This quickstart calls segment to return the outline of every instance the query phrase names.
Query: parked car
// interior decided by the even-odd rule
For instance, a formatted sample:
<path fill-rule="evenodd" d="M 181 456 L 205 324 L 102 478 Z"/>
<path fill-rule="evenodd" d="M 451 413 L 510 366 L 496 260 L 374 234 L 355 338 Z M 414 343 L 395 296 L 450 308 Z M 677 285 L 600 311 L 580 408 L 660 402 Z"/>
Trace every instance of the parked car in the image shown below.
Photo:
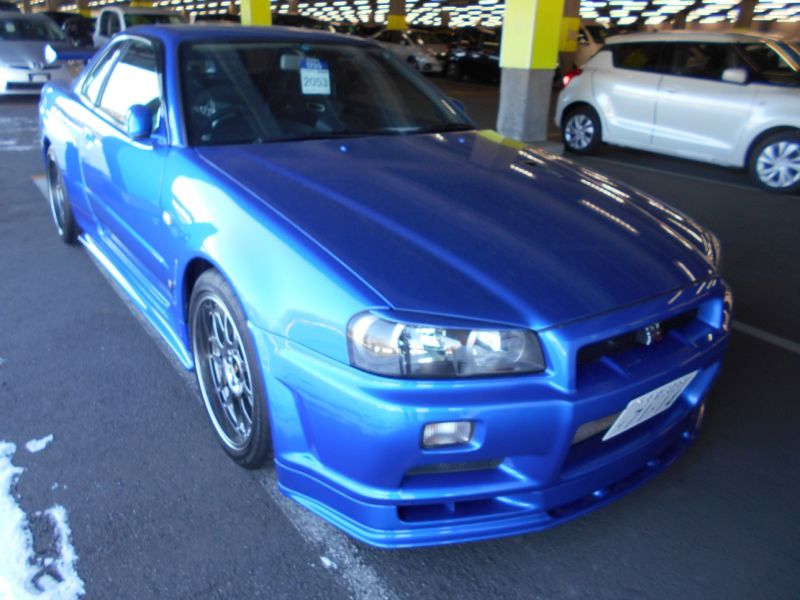
<path fill-rule="evenodd" d="M 0 95 L 39 94 L 44 84 L 49 81 L 61 80 L 69 81 L 76 75 L 79 68 L 72 64 L 65 62 L 45 64 L 45 48 L 49 45 L 59 48 L 70 45 L 67 39 L 54 22 L 46 16 L 8 12 L 0 12 Z"/>
<path fill-rule="evenodd" d="M 438 57 L 438 53 L 435 48 L 431 48 L 418 41 L 419 34 L 415 35 L 413 31 L 405 31 L 385 29 L 371 37 L 382 46 L 394 54 L 400 59 L 419 71 L 428 74 L 437 74 L 442 72 L 444 66 Z"/>
<path fill-rule="evenodd" d="M 602 48 L 607 38 L 618 33 L 617 30 L 595 21 L 582 20 L 579 27 L 577 40 L 578 44 L 578 48 L 574 56 L 574 64 L 572 68 L 577 68 L 584 64 Z M 571 69 L 562 69 L 563 73 Z"/>
<path fill-rule="evenodd" d="M 99 48 L 114 36 L 136 25 L 175 24 L 188 23 L 188 19 L 185 15 L 158 8 L 133 8 L 125 6 L 112 6 L 103 8 L 97 18 L 97 25 L 93 36 L 94 46 Z"/>
<path fill-rule="evenodd" d="M 565 88 L 559 96 L 556 117 L 567 150 L 581 154 L 593 152 L 603 142 L 732 167 L 747 167 L 755 184 L 772 191 L 792 193 L 800 190 L 800 66 L 784 42 L 755 34 L 721 33 L 662 33 L 658 34 L 631 34 L 607 39 L 605 48 L 593 57 L 584 67 L 565 75 Z"/>
<path fill-rule="evenodd" d="M 308 16 L 298 14 L 274 13 L 272 17 L 272 21 L 273 25 L 294 27 L 308 29 L 331 32 L 332 33 L 336 32 L 335 26 L 330 22 Z"/>
<path fill-rule="evenodd" d="M 74 46 L 80 47 L 93 45 L 94 20 L 89 17 L 86 17 L 78 13 L 55 11 L 45 11 L 39 14 L 46 15 L 57 24 Z"/>
<path fill-rule="evenodd" d="M 252 469 L 274 457 L 282 492 L 360 540 L 386 547 L 431 545 L 517 534 L 553 526 L 605 504 L 664 470 L 691 443 L 727 344 L 733 300 L 718 272 L 719 246 L 715 236 L 688 217 L 654 198 L 564 159 L 476 129 L 455 103 L 372 41 L 283 27 L 134 27 L 111 40 L 73 86 L 51 84 L 42 92 L 41 139 L 54 224 L 63 242 L 80 242 L 117 281 L 187 369 L 194 369 L 213 432 L 232 460 Z"/>
<path fill-rule="evenodd" d="M 478 27 L 465 27 L 456 32 L 448 50 L 442 58 L 445 63 L 445 74 L 449 79 L 456 80 L 467 78 L 492 82 L 499 82 L 501 73 L 499 60 L 500 54 L 501 30 Z"/>

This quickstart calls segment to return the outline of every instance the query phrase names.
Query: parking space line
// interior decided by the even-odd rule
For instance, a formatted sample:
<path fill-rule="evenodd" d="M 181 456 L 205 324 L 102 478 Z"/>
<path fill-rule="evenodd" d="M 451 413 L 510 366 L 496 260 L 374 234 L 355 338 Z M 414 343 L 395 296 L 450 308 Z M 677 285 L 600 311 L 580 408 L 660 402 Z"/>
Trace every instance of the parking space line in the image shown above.
<path fill-rule="evenodd" d="M 796 354 L 800 354 L 800 343 L 778 336 L 752 326 L 735 320 L 732 325 L 733 329 L 750 336 L 765 342 Z"/>
<path fill-rule="evenodd" d="M 259 482 L 292 525 L 309 545 L 318 547 L 324 551 L 325 555 L 320 557 L 320 563 L 327 569 L 334 569 L 342 577 L 349 592 L 354 600 L 394 600 L 398 597 L 386 584 L 374 568 L 366 564 L 359 554 L 359 550 L 353 541 L 329 523 L 282 494 L 277 487 L 277 477 L 274 467 L 267 467 L 259 478 Z"/>
<path fill-rule="evenodd" d="M 678 176 L 687 179 L 726 186 L 758 193 L 759 189 L 753 186 L 725 181 L 663 169 L 633 163 L 610 159 L 595 156 L 585 157 L 590 160 L 626 167 L 632 167 L 641 170 L 672 176 Z"/>

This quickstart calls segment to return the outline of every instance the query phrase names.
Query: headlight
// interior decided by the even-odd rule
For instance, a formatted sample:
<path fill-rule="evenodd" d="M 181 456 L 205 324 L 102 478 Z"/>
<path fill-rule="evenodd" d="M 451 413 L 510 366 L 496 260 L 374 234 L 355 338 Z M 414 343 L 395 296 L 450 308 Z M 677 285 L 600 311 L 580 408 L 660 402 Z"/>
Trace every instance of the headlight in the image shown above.
<path fill-rule="evenodd" d="M 353 366 L 380 375 L 409 378 L 450 378 L 540 372 L 544 370 L 544 357 L 536 335 L 532 331 L 515 329 L 468 329 L 409 324 L 387 320 L 370 313 L 363 313 L 353 318 L 349 324 L 348 338 L 350 357 Z"/>
<path fill-rule="evenodd" d="M 719 270 L 721 266 L 721 247 L 718 237 L 708 230 L 707 230 L 703 232 L 703 241 L 706 255 L 710 263 L 714 265 L 717 270 Z"/>

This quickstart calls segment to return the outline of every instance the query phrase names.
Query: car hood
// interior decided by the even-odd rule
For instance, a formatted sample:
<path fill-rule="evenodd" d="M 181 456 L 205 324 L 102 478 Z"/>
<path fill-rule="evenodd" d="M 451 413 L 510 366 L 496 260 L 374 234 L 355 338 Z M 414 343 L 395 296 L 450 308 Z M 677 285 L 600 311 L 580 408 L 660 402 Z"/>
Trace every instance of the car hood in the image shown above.
<path fill-rule="evenodd" d="M 69 47 L 66 43 L 39 41 L 0 41 L 0 65 L 4 65 L 23 66 L 29 68 L 40 70 L 46 65 L 44 54 L 45 47 L 49 44 L 56 50 Z"/>
<path fill-rule="evenodd" d="M 510 142 L 491 132 L 316 140 L 197 149 L 201 157 L 284 216 L 356 273 L 394 309 L 543 328 L 605 312 L 689 285 L 714 273 L 703 249 L 703 230 L 683 215 L 658 202 L 565 159 Z"/>

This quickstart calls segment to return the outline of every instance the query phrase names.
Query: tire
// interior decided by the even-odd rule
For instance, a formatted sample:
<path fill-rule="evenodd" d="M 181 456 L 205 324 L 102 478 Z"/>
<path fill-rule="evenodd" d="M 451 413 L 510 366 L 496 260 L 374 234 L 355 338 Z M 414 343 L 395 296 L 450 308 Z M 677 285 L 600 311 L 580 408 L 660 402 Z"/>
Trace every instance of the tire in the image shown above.
<path fill-rule="evenodd" d="M 48 200 L 52 217 L 59 237 L 66 244 L 75 244 L 79 230 L 74 218 L 71 206 L 61 172 L 55 157 L 54 151 L 50 148 L 47 153 Z"/>
<path fill-rule="evenodd" d="M 458 81 L 462 79 L 463 75 L 461 67 L 455 62 L 450 62 L 446 64 L 445 71 L 445 77 L 450 80 L 454 81 Z"/>
<path fill-rule="evenodd" d="M 261 370 L 243 311 L 231 287 L 219 272 L 212 269 L 205 272 L 199 277 L 192 291 L 189 313 L 190 336 L 197 378 L 203 401 L 216 436 L 226 453 L 236 462 L 245 468 L 254 469 L 262 466 L 272 453 L 272 447 L 268 409 Z"/>
<path fill-rule="evenodd" d="M 601 143 L 601 125 L 598 115 L 591 107 L 581 106 L 571 110 L 563 117 L 561 130 L 563 143 L 566 150 L 575 154 L 584 155 L 594 153 Z"/>
<path fill-rule="evenodd" d="M 750 154 L 748 165 L 749 174 L 753 182 L 762 189 L 777 193 L 791 194 L 800 192 L 800 131 L 785 131 L 776 133 L 765 138 L 755 146 Z"/>

